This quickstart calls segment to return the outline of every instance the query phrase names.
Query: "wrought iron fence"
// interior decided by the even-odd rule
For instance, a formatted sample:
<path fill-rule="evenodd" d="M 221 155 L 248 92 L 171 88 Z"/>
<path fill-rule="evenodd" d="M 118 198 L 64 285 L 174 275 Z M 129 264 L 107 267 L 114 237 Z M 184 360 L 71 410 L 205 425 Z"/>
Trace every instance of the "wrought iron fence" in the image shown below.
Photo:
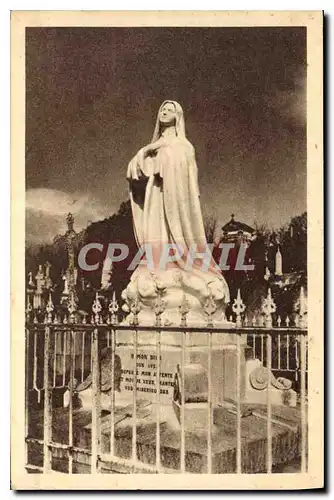
<path fill-rule="evenodd" d="M 270 383 L 270 373 L 275 370 L 294 374 L 299 423 L 296 428 L 297 449 L 294 453 L 300 457 L 300 471 L 305 473 L 307 466 L 307 349 L 306 307 L 303 289 L 300 296 L 299 310 L 294 319 L 274 317 L 276 308 L 269 289 L 259 317 L 249 318 L 239 292 L 233 306 L 235 328 L 214 327 L 211 320 L 213 310 L 206 304 L 207 326 L 187 327 L 187 306 L 180 307 L 180 326 L 162 326 L 163 304 L 158 302 L 155 307 L 156 321 L 154 326 L 140 326 L 138 319 L 140 308 L 138 301 L 134 301 L 131 308 L 132 318 L 129 324 L 118 323 L 118 305 L 114 296 L 107 311 L 103 311 L 98 295 L 93 303 L 91 321 L 78 315 L 74 301 L 70 301 L 67 311 L 61 315 L 55 309 L 51 295 L 44 311 L 34 311 L 31 305 L 27 304 L 26 336 L 26 468 L 31 472 L 49 472 L 57 467 L 57 459 L 66 460 L 66 473 L 75 473 L 75 463 L 82 461 L 93 474 L 106 471 L 163 473 L 170 472 L 189 472 L 191 457 L 187 449 L 188 432 L 186 422 L 186 357 L 191 347 L 189 341 L 195 333 L 201 335 L 201 343 L 196 346 L 206 357 L 207 390 L 204 400 L 206 460 L 205 472 L 210 473 L 219 472 L 213 438 L 215 411 L 217 407 L 213 390 L 216 374 L 213 370 L 214 336 L 220 334 L 230 339 L 233 335 L 233 346 L 236 362 L 232 403 L 226 407 L 235 420 L 235 445 L 229 455 L 231 472 L 242 473 L 247 471 L 247 452 L 242 434 L 242 422 L 245 415 L 245 406 L 242 399 L 243 386 L 242 359 L 246 345 L 249 358 L 260 358 L 266 368 L 267 377 L 265 410 L 260 417 L 266 420 L 266 430 L 262 446 L 266 472 L 271 474 L 276 463 L 273 448 L 275 418 Z M 161 441 L 161 397 L 163 393 L 161 355 L 170 351 L 177 352 L 179 357 L 177 383 L 173 382 L 173 398 L 178 404 L 180 425 L 177 448 L 179 452 L 172 468 L 166 457 Z M 156 361 L 152 404 L 154 439 L 144 461 L 142 449 L 146 445 L 138 440 L 140 413 L 138 406 L 141 394 L 137 376 L 138 354 L 143 345 L 141 338 L 148 332 L 154 334 L 154 344 L 150 347 L 155 351 Z M 131 432 L 127 435 L 126 447 L 131 439 L 131 445 L 125 453 L 120 447 L 115 431 L 118 424 L 115 397 L 120 381 L 117 348 L 126 346 L 131 350 L 132 374 L 130 409 L 126 417 L 131 420 Z M 77 439 L 76 419 L 78 412 L 76 407 L 77 385 L 91 375 L 91 409 L 90 442 L 83 447 Z M 102 365 L 103 352 L 110 353 L 108 412 L 102 404 Z M 58 417 L 54 412 L 60 408 L 65 423 L 57 434 L 53 429 Z M 165 340 L 172 332 L 177 340 L 174 345 L 166 344 Z M 65 389 L 68 400 L 66 412 L 63 407 Z M 131 338 L 124 341 L 125 332 L 131 332 Z M 108 434 L 101 428 L 107 424 Z"/>

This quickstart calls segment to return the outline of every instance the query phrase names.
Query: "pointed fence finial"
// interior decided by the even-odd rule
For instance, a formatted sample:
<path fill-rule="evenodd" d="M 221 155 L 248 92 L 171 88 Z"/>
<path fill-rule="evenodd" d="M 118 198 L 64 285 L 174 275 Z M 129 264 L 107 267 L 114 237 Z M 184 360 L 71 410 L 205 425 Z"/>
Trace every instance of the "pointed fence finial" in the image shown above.
<path fill-rule="evenodd" d="M 269 287 L 267 297 L 263 300 L 262 309 L 263 314 L 264 312 L 265 319 L 264 323 L 266 328 L 271 328 L 272 326 L 272 315 L 276 310 L 276 305 L 272 297 L 271 290 Z"/>
<path fill-rule="evenodd" d="M 290 319 L 288 315 L 285 320 L 285 324 L 288 329 L 290 324 Z"/>
<path fill-rule="evenodd" d="M 211 292 L 209 296 L 206 300 L 204 306 L 204 311 L 207 316 L 207 322 L 208 326 L 212 326 L 213 324 L 212 316 L 213 316 L 217 309 L 217 305 L 213 298 Z"/>
<path fill-rule="evenodd" d="M 141 310 L 141 305 L 139 300 L 138 293 L 133 301 L 132 301 L 130 306 L 130 310 L 133 316 L 132 317 L 131 323 L 133 326 L 137 326 L 139 325 L 139 321 L 138 316 Z"/>
<path fill-rule="evenodd" d="M 277 320 L 277 326 L 280 327 L 281 327 L 281 323 L 282 321 L 280 315 L 278 315 Z"/>
<path fill-rule="evenodd" d="M 109 304 L 108 311 L 109 309 L 110 317 L 110 321 L 113 325 L 114 324 L 118 323 L 118 319 L 117 314 L 119 310 L 119 306 L 117 301 L 115 292 L 114 290 L 111 302 Z"/>
<path fill-rule="evenodd" d="M 100 315 L 102 308 L 101 303 L 99 299 L 98 292 L 96 292 L 95 300 L 94 301 L 92 306 L 92 310 L 94 314 L 94 320 L 95 324 L 101 323 L 100 322 Z"/>
<path fill-rule="evenodd" d="M 241 314 L 245 311 L 246 307 L 241 297 L 240 289 L 239 290 L 238 288 L 237 297 L 234 301 L 232 308 L 233 311 L 236 315 L 236 324 L 237 328 L 242 326 L 242 321 Z"/>

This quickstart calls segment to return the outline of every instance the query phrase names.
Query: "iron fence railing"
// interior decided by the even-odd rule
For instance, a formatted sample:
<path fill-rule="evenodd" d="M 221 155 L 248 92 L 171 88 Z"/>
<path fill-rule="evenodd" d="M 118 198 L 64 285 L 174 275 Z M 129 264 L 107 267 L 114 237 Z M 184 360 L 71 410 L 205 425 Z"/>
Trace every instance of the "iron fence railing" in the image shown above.
<path fill-rule="evenodd" d="M 264 306 L 260 320 L 248 320 L 239 294 L 234 306 L 235 327 L 213 327 L 209 313 L 206 327 L 189 327 L 186 321 L 187 309 L 180 310 L 180 326 L 166 326 L 161 324 L 161 308 L 156 308 L 156 325 L 148 326 L 138 324 L 138 308 L 134 307 L 130 324 L 118 323 L 114 297 L 107 316 L 103 316 L 97 297 L 94 303 L 91 323 L 79 317 L 75 308 L 69 307 L 69 313 L 62 316 L 55 314 L 51 296 L 43 318 L 27 306 L 26 338 L 26 467 L 30 471 L 46 473 L 54 469 L 58 457 L 67 462 L 66 473 L 73 473 L 79 455 L 93 474 L 103 472 L 107 466 L 115 471 L 163 473 L 168 472 L 189 472 L 189 459 L 187 452 L 186 406 L 186 368 L 188 355 L 194 348 L 191 341 L 196 333 L 202 339 L 196 345 L 196 350 L 205 353 L 207 381 L 204 405 L 206 414 L 204 429 L 206 433 L 206 473 L 218 472 L 214 463 L 213 418 L 216 402 L 213 398 L 213 385 L 216 374 L 213 370 L 213 357 L 216 345 L 214 339 L 218 334 L 227 339 L 226 345 L 221 346 L 222 351 L 232 345 L 236 357 L 235 396 L 229 411 L 235 416 L 235 440 L 234 473 L 247 472 L 244 455 L 245 442 L 242 435 L 243 403 L 243 357 L 246 349 L 248 357 L 260 359 L 266 368 L 268 376 L 264 417 L 266 421 L 265 444 L 265 471 L 271 473 L 275 464 L 273 456 L 273 404 L 269 381 L 271 372 L 292 374 L 297 395 L 298 425 L 298 455 L 300 459 L 300 472 L 306 472 L 307 465 L 307 336 L 305 307 L 295 323 L 277 318 L 273 326 L 273 308 Z M 161 441 L 161 411 L 163 390 L 161 357 L 169 352 L 178 353 L 180 426 L 179 443 L 179 456 L 173 469 L 166 462 Z M 138 439 L 140 410 L 138 406 L 141 396 L 137 365 L 148 332 L 152 334 L 151 352 L 155 353 L 155 371 L 153 376 L 151 397 L 154 431 L 153 455 L 143 462 Z M 115 432 L 118 421 L 115 395 L 126 376 L 120 369 L 117 352 L 121 346 L 131 350 L 130 386 L 131 400 L 127 418 L 131 420 L 131 445 L 126 458 L 120 448 Z M 91 436 L 89 445 L 81 446 L 77 439 L 76 420 L 76 387 L 91 375 Z M 102 403 L 102 352 L 108 352 L 110 356 L 108 413 Z M 66 423 L 57 435 L 53 428 L 58 416 L 54 413 L 57 408 L 62 410 Z M 63 407 L 65 390 L 69 401 L 65 412 Z M 102 427 L 107 425 L 108 433 L 103 433 Z M 272 299 L 269 291 L 266 304 Z M 172 333 L 174 341 L 170 341 Z"/>

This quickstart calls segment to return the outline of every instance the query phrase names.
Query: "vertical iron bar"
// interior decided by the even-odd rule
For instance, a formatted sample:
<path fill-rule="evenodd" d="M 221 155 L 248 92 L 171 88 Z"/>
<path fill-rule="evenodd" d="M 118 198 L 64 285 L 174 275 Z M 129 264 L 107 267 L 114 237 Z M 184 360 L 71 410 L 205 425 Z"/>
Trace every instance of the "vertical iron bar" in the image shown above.
<path fill-rule="evenodd" d="M 282 369 L 281 368 L 281 359 L 280 361 L 281 353 L 281 336 L 279 333 L 278 338 L 278 370 Z"/>
<path fill-rule="evenodd" d="M 93 370 L 93 361 L 92 350 L 91 348 L 90 357 L 90 372 L 94 371 Z M 92 335 L 91 333 L 91 343 L 93 342 Z"/>
<path fill-rule="evenodd" d="M 44 360 L 44 427 L 43 452 L 43 473 L 47 473 L 51 471 L 52 465 L 52 456 L 50 448 L 51 441 L 52 435 L 52 391 L 50 388 L 49 372 L 50 366 L 50 336 L 51 330 L 49 326 L 45 326 Z"/>
<path fill-rule="evenodd" d="M 74 384 L 75 362 L 75 348 L 76 334 L 72 329 L 70 332 L 70 368 L 69 391 L 69 442 L 68 459 L 69 459 L 68 466 L 68 470 L 69 474 L 73 474 L 73 449 L 72 451 L 73 443 L 73 402 Z"/>
<path fill-rule="evenodd" d="M 307 336 L 305 339 L 305 370 L 307 376 L 308 373 L 308 345 Z"/>
<path fill-rule="evenodd" d="M 98 328 L 94 328 L 92 335 L 92 347 L 91 351 L 92 353 L 91 357 L 92 361 L 92 400 L 93 404 L 92 409 L 92 440 L 91 473 L 96 475 L 99 471 L 100 445 L 101 436 L 100 429 L 100 418 L 101 414 L 100 403 L 100 368 L 99 364 L 98 341 Z"/>
<path fill-rule="evenodd" d="M 111 395 L 110 393 L 111 402 L 110 400 L 111 405 L 110 422 L 111 426 L 110 435 L 110 454 L 114 457 L 115 451 L 114 441 L 115 421 L 115 352 L 116 346 L 115 337 L 116 333 L 113 328 L 111 331 Z"/>
<path fill-rule="evenodd" d="M 65 386 L 66 382 L 66 363 L 67 345 L 67 332 L 65 329 L 64 334 L 64 343 L 63 360 L 63 381 L 62 385 Z"/>
<path fill-rule="evenodd" d="M 29 406 L 29 381 L 30 369 L 29 365 L 30 345 L 30 330 L 26 328 L 26 343 L 25 347 L 26 351 L 25 366 L 25 438 L 28 438 L 29 434 L 29 410 L 28 412 Z M 25 454 L 26 458 L 25 459 L 27 465 L 29 463 L 28 450 L 28 444 L 29 443 L 25 442 Z"/>
<path fill-rule="evenodd" d="M 256 336 L 257 335 L 253 334 L 253 359 L 256 359 Z"/>
<path fill-rule="evenodd" d="M 161 466 L 160 459 L 161 459 L 160 454 L 160 367 L 161 345 L 161 332 L 160 328 L 157 332 L 157 344 L 156 348 L 157 354 L 157 361 L 156 384 L 157 389 L 156 408 L 156 417 L 157 421 L 156 428 L 156 465 L 158 472 Z"/>
<path fill-rule="evenodd" d="M 296 359 L 295 368 L 295 380 L 296 382 L 300 380 L 299 375 L 298 377 L 298 372 L 300 369 L 300 363 L 298 349 L 298 339 L 295 335 L 294 337 L 295 353 L 295 361 Z"/>
<path fill-rule="evenodd" d="M 160 406 L 161 402 L 160 393 L 160 371 L 161 341 L 161 332 L 160 328 L 157 332 L 157 343 L 156 347 L 157 357 L 156 385 L 157 389 L 156 406 L 156 421 L 157 419 L 156 426 L 156 468 L 159 473 L 161 468 L 160 441 Z"/>
<path fill-rule="evenodd" d="M 290 344 L 289 346 L 290 342 L 290 336 L 291 335 L 287 334 L 287 369 L 289 372 L 290 366 L 289 358 L 290 354 L 290 348 L 289 350 Z"/>
<path fill-rule="evenodd" d="M 237 334 L 237 360 L 236 395 L 236 411 L 237 417 L 236 422 L 237 426 L 236 433 L 237 442 L 236 453 L 236 469 L 237 474 L 241 474 L 241 341 L 240 334 Z"/>
<path fill-rule="evenodd" d="M 184 379 L 185 353 L 185 344 L 184 340 L 185 332 L 181 332 L 181 419 L 180 417 L 181 423 L 181 443 L 180 454 L 181 452 L 180 462 L 181 472 L 184 473 L 185 471 L 185 383 Z"/>
<path fill-rule="evenodd" d="M 211 330 L 208 334 L 208 438 L 207 436 L 208 441 L 208 445 L 207 454 L 208 452 L 207 460 L 207 464 L 208 474 L 212 474 L 212 424 L 213 426 L 212 417 L 212 334 Z"/>
<path fill-rule="evenodd" d="M 302 334 L 300 339 L 301 357 L 301 364 L 300 368 L 301 372 L 301 377 L 300 381 L 301 383 L 300 387 L 301 409 L 301 471 L 302 473 L 306 472 L 307 466 L 307 429 L 306 406 L 306 339 L 304 334 Z"/>
<path fill-rule="evenodd" d="M 57 363 L 57 337 L 58 339 L 57 333 L 58 332 L 54 331 L 54 344 L 53 363 L 53 388 L 57 387 L 56 386 L 56 381 Z"/>
<path fill-rule="evenodd" d="M 132 423 L 132 458 L 134 465 L 137 461 L 137 426 L 136 428 L 137 420 L 137 407 L 136 403 L 137 397 L 137 358 L 138 336 L 138 331 L 136 327 L 133 332 L 134 352 L 134 363 L 133 386 L 133 405 L 132 403 L 133 408 Z"/>
<path fill-rule="evenodd" d="M 267 394 L 267 473 L 272 473 L 272 415 L 271 398 L 270 381 L 272 365 L 272 342 L 271 333 L 268 333 L 266 341 L 267 345 L 266 344 L 267 350 L 267 369 L 268 373 Z"/>
<path fill-rule="evenodd" d="M 37 391 L 38 391 L 37 382 L 37 332 L 35 329 L 34 334 L 34 338 L 33 357 L 33 388 Z"/>
<path fill-rule="evenodd" d="M 84 331 L 82 335 L 82 349 L 81 366 L 81 382 L 83 382 L 84 378 L 85 364 L 84 366 L 85 356 L 85 338 L 86 332 Z"/>
<path fill-rule="evenodd" d="M 263 364 L 264 360 L 264 336 L 265 335 L 261 334 L 261 361 Z"/>

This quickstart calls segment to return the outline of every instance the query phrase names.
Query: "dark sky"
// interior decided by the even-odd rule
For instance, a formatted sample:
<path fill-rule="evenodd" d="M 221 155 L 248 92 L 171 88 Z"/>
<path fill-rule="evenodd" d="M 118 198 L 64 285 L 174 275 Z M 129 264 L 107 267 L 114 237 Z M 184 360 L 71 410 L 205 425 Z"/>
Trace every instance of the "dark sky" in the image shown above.
<path fill-rule="evenodd" d="M 236 218 L 252 225 L 255 220 L 275 228 L 306 209 L 306 30 L 301 28 L 28 28 L 26 34 L 26 84 L 27 88 L 26 125 L 27 162 L 26 167 L 28 240 L 48 239 L 64 228 L 64 216 L 70 208 L 75 215 L 78 228 L 113 213 L 127 197 L 126 169 L 129 161 L 139 148 L 150 142 L 159 105 L 165 99 L 178 100 L 184 109 L 187 135 L 196 150 L 203 213 L 216 215 L 220 224 L 226 223 L 234 211 Z"/>

